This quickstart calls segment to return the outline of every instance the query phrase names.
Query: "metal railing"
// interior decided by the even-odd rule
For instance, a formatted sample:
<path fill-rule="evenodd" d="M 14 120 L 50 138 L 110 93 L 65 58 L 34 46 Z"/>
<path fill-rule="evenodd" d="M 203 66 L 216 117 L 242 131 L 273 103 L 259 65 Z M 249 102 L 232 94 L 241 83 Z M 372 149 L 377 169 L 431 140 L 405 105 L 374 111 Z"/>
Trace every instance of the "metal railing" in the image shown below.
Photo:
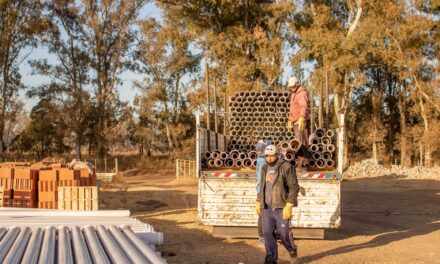
<path fill-rule="evenodd" d="M 197 177 L 196 172 L 196 162 L 195 160 L 177 159 L 176 160 L 176 179 L 185 178 L 195 178 Z"/>

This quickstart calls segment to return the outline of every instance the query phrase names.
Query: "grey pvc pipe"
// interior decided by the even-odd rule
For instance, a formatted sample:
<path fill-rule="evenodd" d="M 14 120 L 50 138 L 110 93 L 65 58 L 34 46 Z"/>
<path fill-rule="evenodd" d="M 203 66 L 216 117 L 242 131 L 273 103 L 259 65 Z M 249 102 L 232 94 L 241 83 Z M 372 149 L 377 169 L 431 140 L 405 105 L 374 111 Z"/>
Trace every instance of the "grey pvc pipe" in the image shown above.
<path fill-rule="evenodd" d="M 229 154 L 225 152 L 221 152 L 220 157 L 221 159 L 225 159 L 229 158 Z"/>
<path fill-rule="evenodd" d="M 71 230 L 71 234 L 73 247 L 73 254 L 76 262 L 78 263 L 91 264 L 93 263 L 90 256 L 87 248 L 86 243 L 81 230 L 78 226 L 74 226 Z"/>
<path fill-rule="evenodd" d="M 313 160 L 309 160 L 309 165 L 310 167 L 314 167 L 315 165 L 315 161 Z"/>
<path fill-rule="evenodd" d="M 252 160 L 250 159 L 245 159 L 243 163 L 245 167 L 252 167 Z"/>
<path fill-rule="evenodd" d="M 315 161 L 317 167 L 320 168 L 324 168 L 326 164 L 326 162 L 324 161 L 325 160 L 319 159 Z"/>
<path fill-rule="evenodd" d="M 214 162 L 214 166 L 217 167 L 222 167 L 223 165 L 223 161 L 220 159 L 215 159 Z"/>
<path fill-rule="evenodd" d="M 234 167 L 241 167 L 243 165 L 242 160 L 235 160 L 234 163 Z"/>
<path fill-rule="evenodd" d="M 56 232 L 55 227 L 51 226 L 45 228 L 44 232 L 43 243 L 42 241 L 41 251 L 38 263 L 44 264 L 55 263 L 55 246 Z"/>
<path fill-rule="evenodd" d="M 242 151 L 239 155 L 239 158 L 243 160 L 247 158 L 247 154 L 243 152 Z"/>
<path fill-rule="evenodd" d="M 204 158 L 207 159 L 211 158 L 211 152 L 208 151 L 204 153 Z"/>
<path fill-rule="evenodd" d="M 331 152 L 331 153 L 335 151 L 336 148 L 335 147 L 333 144 L 328 145 L 326 146 L 327 150 L 327 151 Z"/>
<path fill-rule="evenodd" d="M 280 142 L 280 147 L 282 150 L 286 150 L 287 151 L 290 147 L 290 146 L 289 142 L 285 141 L 281 141 L 283 142 Z"/>
<path fill-rule="evenodd" d="M 146 260 L 142 254 L 134 247 L 132 247 L 131 243 L 125 235 L 115 226 L 110 226 L 108 231 L 109 231 L 120 248 L 124 249 L 125 252 L 131 263 L 136 264 L 143 264 L 147 261 Z M 151 262 L 149 261 L 149 263 L 153 263 Z"/>
<path fill-rule="evenodd" d="M 4 263 L 13 264 L 17 264 L 21 263 L 21 260 L 26 248 L 28 240 L 31 235 L 31 229 L 28 227 L 22 227 L 20 233 L 16 239 L 14 244 L 13 245 L 10 249 L 6 257 L 3 262 Z"/>
<path fill-rule="evenodd" d="M 10 227 L 8 231 L 4 236 L 0 243 L 0 263 L 3 263 L 3 261 L 6 257 L 10 249 L 14 243 L 21 230 L 20 229 L 19 227 Z"/>
<path fill-rule="evenodd" d="M 22 264 L 34 264 L 38 263 L 39 256 L 40 250 L 42 244 L 43 230 L 40 228 L 34 228 L 33 230 L 32 228 L 31 236 L 28 243 L 26 248 L 25 253 L 21 261 Z"/>
<path fill-rule="evenodd" d="M 323 152 L 322 154 L 322 158 L 325 160 L 333 159 L 332 158 L 332 154 L 329 152 Z"/>
<path fill-rule="evenodd" d="M 3 236 L 7 233 L 7 229 L 3 227 L 0 227 L 0 242 L 2 240 Z"/>
<path fill-rule="evenodd" d="M 330 140 L 332 139 L 326 136 L 322 138 L 322 142 L 324 145 L 328 145 L 331 144 L 332 141 Z"/>
<path fill-rule="evenodd" d="M 253 160 L 258 158 L 258 154 L 254 151 L 251 151 L 248 155 L 249 158 Z"/>
<path fill-rule="evenodd" d="M 310 150 L 313 152 L 317 152 L 319 150 L 318 145 L 314 144 L 310 146 Z"/>
<path fill-rule="evenodd" d="M 214 151 L 213 153 L 212 151 L 211 158 L 215 159 L 220 158 L 220 152 L 218 151 Z"/>
<path fill-rule="evenodd" d="M 330 167 L 334 167 L 336 163 L 335 162 L 334 160 L 330 159 L 326 161 L 326 166 Z"/>
<path fill-rule="evenodd" d="M 108 231 L 104 226 L 100 225 L 97 229 L 98 236 L 104 247 L 104 248 L 108 255 L 112 263 L 129 263 L 129 261 L 113 239 Z"/>
<path fill-rule="evenodd" d="M 295 155 L 293 153 L 289 152 L 288 152 L 284 155 L 286 160 L 289 161 L 293 160 L 295 157 Z"/>
<path fill-rule="evenodd" d="M 298 140 L 294 139 L 289 142 L 290 148 L 294 151 L 298 151 L 301 146 L 300 142 Z"/>
<path fill-rule="evenodd" d="M 207 165 L 210 167 L 214 167 L 215 165 L 215 160 L 213 159 L 209 159 Z"/>
<path fill-rule="evenodd" d="M 318 160 L 322 158 L 322 154 L 318 152 L 314 153 L 313 154 L 313 158 L 316 160 Z"/>
<path fill-rule="evenodd" d="M 315 132 L 316 137 L 321 138 L 325 136 L 325 133 L 323 129 L 317 129 Z"/>
<path fill-rule="evenodd" d="M 234 160 L 232 159 L 229 159 L 225 160 L 225 166 L 228 167 L 233 167 L 234 165 Z"/>
<path fill-rule="evenodd" d="M 330 129 L 326 132 L 327 137 L 333 138 L 335 135 L 335 134 L 334 130 Z"/>
<path fill-rule="evenodd" d="M 73 264 L 74 262 L 72 250 L 71 240 L 69 230 L 67 226 L 61 226 L 58 230 L 58 252 L 57 263 L 64 264 Z"/>
<path fill-rule="evenodd" d="M 110 260 L 109 260 L 101 243 L 97 235 L 93 226 L 85 226 L 83 230 L 84 232 L 85 238 L 93 263 L 96 263 L 111 264 Z"/>

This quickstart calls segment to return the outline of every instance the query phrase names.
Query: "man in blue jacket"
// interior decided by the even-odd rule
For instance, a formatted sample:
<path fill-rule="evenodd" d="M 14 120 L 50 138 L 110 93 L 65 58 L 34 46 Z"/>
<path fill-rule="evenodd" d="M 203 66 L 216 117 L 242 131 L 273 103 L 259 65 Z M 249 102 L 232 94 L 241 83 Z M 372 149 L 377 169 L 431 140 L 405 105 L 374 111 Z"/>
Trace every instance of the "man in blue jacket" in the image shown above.
<path fill-rule="evenodd" d="M 262 140 L 258 141 L 255 148 L 258 155 L 256 167 L 257 183 L 256 189 L 257 193 L 257 195 L 260 191 L 261 187 L 262 169 L 266 164 L 266 161 L 264 153 L 265 148 L 269 145 L 271 145 L 271 141 L 265 141 Z M 262 225 L 262 218 L 261 214 L 262 213 L 258 214 L 258 230 L 259 240 L 263 245 L 264 243 L 264 237 Z"/>
<path fill-rule="evenodd" d="M 270 145 L 266 147 L 264 152 L 266 160 L 266 164 L 262 169 L 260 185 L 260 191 L 257 196 L 256 205 L 256 210 L 259 215 L 262 211 L 262 217 L 263 229 L 266 253 L 265 264 L 276 264 L 278 257 L 278 249 L 275 232 L 279 235 L 284 246 L 289 253 L 291 258 L 289 263 L 296 264 L 298 260 L 297 248 L 294 242 L 292 233 L 290 229 L 290 221 L 292 214 L 292 207 L 296 207 L 298 203 L 297 199 L 299 190 L 299 187 L 294 166 L 284 159 L 283 155 L 280 154 L 274 145 Z"/>

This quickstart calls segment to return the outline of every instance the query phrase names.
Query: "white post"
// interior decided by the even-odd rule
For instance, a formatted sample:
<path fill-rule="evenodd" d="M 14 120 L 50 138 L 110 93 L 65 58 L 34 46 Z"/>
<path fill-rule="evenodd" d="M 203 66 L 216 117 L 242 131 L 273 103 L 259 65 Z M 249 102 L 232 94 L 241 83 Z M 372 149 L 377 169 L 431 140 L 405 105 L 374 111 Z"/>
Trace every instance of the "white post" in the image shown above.
<path fill-rule="evenodd" d="M 341 114 L 340 115 L 340 120 L 338 138 L 338 169 L 337 169 L 340 174 L 342 174 L 344 166 L 343 161 L 344 163 L 344 147 L 345 143 L 344 139 L 345 129 L 345 114 L 343 113 Z"/>
<path fill-rule="evenodd" d="M 198 114 L 196 114 L 196 177 L 200 177 L 201 158 L 200 147 L 200 115 Z"/>
<path fill-rule="evenodd" d="M 176 159 L 176 179 L 179 179 L 179 159 Z"/>

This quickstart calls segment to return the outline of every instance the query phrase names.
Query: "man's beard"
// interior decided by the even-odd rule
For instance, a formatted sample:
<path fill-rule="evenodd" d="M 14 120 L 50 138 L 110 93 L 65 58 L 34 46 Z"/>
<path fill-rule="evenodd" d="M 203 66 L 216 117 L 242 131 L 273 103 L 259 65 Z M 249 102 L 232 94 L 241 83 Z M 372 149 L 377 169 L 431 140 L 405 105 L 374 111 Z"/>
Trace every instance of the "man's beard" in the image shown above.
<path fill-rule="evenodd" d="M 266 163 L 270 166 L 275 166 L 278 161 L 278 159 L 273 162 L 268 162 Z"/>

